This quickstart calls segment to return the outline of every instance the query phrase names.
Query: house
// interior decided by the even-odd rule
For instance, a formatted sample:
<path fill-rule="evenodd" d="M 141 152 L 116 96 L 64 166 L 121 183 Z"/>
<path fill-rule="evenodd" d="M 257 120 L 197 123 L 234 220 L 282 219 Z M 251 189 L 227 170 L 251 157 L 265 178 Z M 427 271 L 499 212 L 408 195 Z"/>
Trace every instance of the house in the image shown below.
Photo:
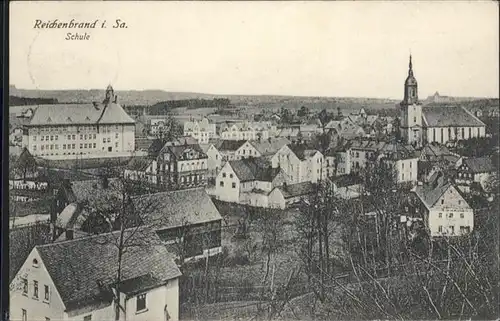
<path fill-rule="evenodd" d="M 165 142 L 162 148 L 158 150 L 161 139 L 154 142 L 149 151 L 149 156 L 143 159 L 133 158 L 129 163 L 124 172 L 124 177 L 131 180 L 143 180 L 146 182 L 157 185 L 163 188 L 172 189 L 176 189 L 189 188 L 199 186 L 205 186 L 208 172 L 208 157 L 203 151 L 197 142 L 191 137 L 182 137 L 171 141 Z"/>
<path fill-rule="evenodd" d="M 288 181 L 288 178 L 281 168 L 273 168 L 270 162 L 257 158 L 248 158 L 235 161 L 230 161 L 225 164 L 217 177 L 216 184 L 216 197 L 221 200 L 231 202 L 246 204 L 253 206 L 264 207 L 268 207 L 268 195 L 275 186 L 279 186 Z"/>
<path fill-rule="evenodd" d="M 208 158 L 207 163 L 207 167 L 208 171 L 207 176 L 210 178 L 215 178 L 219 172 L 222 166 L 222 155 L 217 148 L 215 143 L 211 142 L 209 142 L 209 143 L 201 145 L 200 146 L 205 154 L 206 154 Z"/>
<path fill-rule="evenodd" d="M 324 157 L 322 153 L 315 149 L 311 149 L 304 145 L 294 144 L 290 144 L 283 146 L 271 159 L 273 169 L 274 168 L 281 168 L 287 176 L 291 183 L 311 182 L 315 183 L 321 180 L 325 174 L 323 173 Z"/>
<path fill-rule="evenodd" d="M 183 190 L 171 191 L 134 196 L 132 200 L 135 207 L 143 211 L 142 219 L 144 224 L 155 230 L 163 243 L 168 246 L 170 252 L 175 254 L 179 257 L 183 256 L 185 260 L 202 258 L 207 256 L 212 256 L 221 252 L 222 224 L 222 217 L 203 187 Z"/>
<path fill-rule="evenodd" d="M 266 140 L 253 140 L 245 142 L 236 152 L 237 158 L 240 159 L 252 157 L 271 157 L 280 149 L 284 146 L 291 143 L 288 139 L 284 138 L 269 138 Z"/>
<path fill-rule="evenodd" d="M 436 142 L 441 144 L 445 144 L 451 141 L 456 141 L 463 140 L 475 137 L 483 137 L 486 135 L 485 128 L 485 124 L 465 108 L 460 106 L 438 106 L 432 105 L 423 106 L 419 100 L 418 95 L 418 86 L 412 66 L 412 58 L 410 54 L 408 75 L 405 81 L 404 88 L 404 97 L 399 106 L 400 116 L 400 132 L 404 140 L 408 144 L 413 144 L 418 146 L 422 146 L 426 143 Z"/>
<path fill-rule="evenodd" d="M 102 103 L 86 104 L 72 104 L 40 105 L 35 108 L 30 121 L 23 126 L 23 139 L 22 144 L 35 156 L 51 159 L 74 159 L 78 154 L 80 158 L 99 157 L 113 157 L 130 155 L 135 149 L 135 122 L 117 102 L 117 98 L 112 87 L 108 86 L 105 97 Z"/>
<path fill-rule="evenodd" d="M 457 171 L 457 175 L 455 179 L 456 183 L 462 191 L 466 192 L 470 192 L 470 187 L 473 182 L 478 183 L 483 190 L 487 181 L 491 176 L 496 174 L 498 169 L 492 156 L 486 156 L 484 157 L 479 157 L 467 158 L 463 160 L 462 164 L 458 167 Z"/>
<path fill-rule="evenodd" d="M 314 184 L 310 182 L 301 182 L 303 183 L 289 184 L 285 184 L 276 187 L 270 192 L 268 197 L 269 207 L 273 208 L 277 208 L 284 209 L 292 206 L 297 204 L 301 201 L 308 198 L 314 191 Z"/>
<path fill-rule="evenodd" d="M 277 137 L 286 138 L 292 141 L 296 141 L 300 135 L 299 136 L 300 131 L 300 127 L 285 127 L 280 130 Z"/>
<path fill-rule="evenodd" d="M 395 183 L 415 183 L 418 179 L 418 161 L 419 157 L 418 153 L 413 146 L 396 143 L 387 143 L 378 151 L 378 161 L 392 170 L 395 176 Z"/>
<path fill-rule="evenodd" d="M 206 117 L 199 121 L 189 121 L 184 123 L 184 136 L 191 136 L 197 140 L 199 144 L 208 144 L 209 140 L 216 137 L 216 123 L 211 123 Z"/>
<path fill-rule="evenodd" d="M 351 173 L 351 162 L 350 143 L 344 143 L 331 148 L 326 151 L 326 176 L 331 177 L 335 175 L 346 175 Z"/>
<path fill-rule="evenodd" d="M 420 184 L 415 187 L 414 193 L 419 201 L 421 206 L 416 208 L 419 213 L 415 216 L 421 216 L 429 231 L 431 236 L 451 236 L 460 235 L 471 232 L 474 227 L 474 214 L 473 210 L 454 183 L 444 177 L 443 172 L 436 172 L 428 183 Z"/>
<path fill-rule="evenodd" d="M 349 199 L 356 198 L 360 196 L 362 192 L 363 178 L 356 174 L 349 174 L 347 175 L 343 175 L 329 178 L 330 187 L 336 196 L 345 199 Z"/>
<path fill-rule="evenodd" d="M 276 126 L 269 122 L 241 122 L 243 123 L 223 124 L 220 129 L 220 137 L 225 140 L 246 140 L 267 139 L 274 136 L 276 131 Z"/>
<path fill-rule="evenodd" d="M 359 172 L 360 168 L 365 168 L 368 161 L 375 159 L 376 155 L 382 148 L 385 144 L 385 142 L 378 141 L 372 140 L 361 140 L 357 139 L 352 141 L 351 142 L 349 149 L 351 163 L 350 167 L 352 172 Z"/>
<path fill-rule="evenodd" d="M 443 171 L 443 170 L 454 169 L 461 165 L 462 157 L 459 155 L 450 151 L 445 145 L 435 143 L 431 143 L 425 145 L 419 152 L 420 154 L 418 162 L 418 174 L 419 180 L 427 176 L 431 173 L 433 169 Z"/>
<path fill-rule="evenodd" d="M 147 229 L 123 231 L 129 245 L 121 258 L 120 276 L 118 279 L 117 268 L 119 252 L 113 241 L 119 238 L 120 232 L 103 234 L 66 241 L 36 246 L 32 251 L 10 284 L 10 319 L 15 320 L 115 320 L 115 311 L 120 310 L 118 320 L 179 320 L 179 290 L 178 279 L 181 274 L 171 255 L 155 233 Z"/>
<path fill-rule="evenodd" d="M 236 160 L 240 159 L 239 155 L 237 155 L 237 152 L 240 148 L 242 146 L 248 141 L 244 140 L 221 140 L 217 142 L 216 141 L 215 145 L 217 149 L 222 156 L 222 162 L 224 163 L 230 160 Z"/>

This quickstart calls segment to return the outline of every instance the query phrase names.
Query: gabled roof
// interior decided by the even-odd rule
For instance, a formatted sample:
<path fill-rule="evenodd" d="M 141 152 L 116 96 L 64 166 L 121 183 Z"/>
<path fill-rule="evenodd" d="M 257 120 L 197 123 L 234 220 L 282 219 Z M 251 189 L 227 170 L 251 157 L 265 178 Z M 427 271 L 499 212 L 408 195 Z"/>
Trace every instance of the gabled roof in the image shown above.
<path fill-rule="evenodd" d="M 57 125 L 80 124 L 86 124 L 90 125 L 97 124 L 134 124 L 135 122 L 123 109 L 119 104 L 114 103 L 110 103 L 106 105 L 102 104 L 97 104 L 97 107 L 90 103 L 91 104 L 67 104 L 45 105 L 40 105 L 36 108 L 29 124 L 30 126 L 37 125 Z"/>
<path fill-rule="evenodd" d="M 287 184 L 282 186 L 276 187 L 282 194 L 285 199 L 296 197 L 305 196 L 311 194 L 314 190 L 314 186 L 315 185 L 310 182 L 301 182 L 303 183 L 291 184 Z"/>
<path fill-rule="evenodd" d="M 384 147 L 386 143 L 382 141 L 366 140 L 355 140 L 351 142 L 351 146 L 350 147 L 351 149 L 375 152 L 380 150 Z"/>
<path fill-rule="evenodd" d="M 164 146 L 166 142 L 165 140 L 161 139 L 155 139 L 151 144 L 148 149 L 148 155 L 152 157 L 157 157 L 159 153 Z"/>
<path fill-rule="evenodd" d="M 164 151 L 168 151 L 172 154 L 179 160 L 185 152 L 189 150 L 193 150 L 199 153 L 200 158 L 204 158 L 208 157 L 206 155 L 198 144 L 194 145 L 187 145 L 171 146 L 165 145 L 165 147 L 161 150 Z"/>
<path fill-rule="evenodd" d="M 450 126 L 455 127 L 466 127 L 485 126 L 485 124 L 475 116 L 463 107 L 455 106 L 456 107 L 433 106 L 426 106 L 422 108 L 422 116 L 424 123 L 427 127 L 446 127 Z"/>
<path fill-rule="evenodd" d="M 380 150 L 386 157 L 392 160 L 396 160 L 409 159 L 418 158 L 418 153 L 413 146 L 409 145 L 405 145 L 398 143 L 386 143 Z"/>
<path fill-rule="evenodd" d="M 143 220 L 146 225 L 154 225 L 154 229 L 168 229 L 182 226 L 186 224 L 199 224 L 214 221 L 221 220 L 222 218 L 219 212 L 206 192 L 204 188 L 196 188 L 192 189 L 188 189 L 164 192 L 136 196 L 132 198 L 133 203 L 136 208 L 144 209 L 148 213 L 143 213 Z"/>
<path fill-rule="evenodd" d="M 251 143 L 263 156 L 276 154 L 275 153 L 278 151 L 284 146 L 291 143 L 288 139 L 284 138 L 270 138 L 266 140 L 256 141 L 250 141 L 250 145 Z"/>
<path fill-rule="evenodd" d="M 447 190 L 453 186 L 451 182 L 450 182 L 444 178 L 444 174 L 440 172 L 436 172 L 429 180 L 429 183 L 422 185 L 416 186 L 415 191 L 416 195 L 420 198 L 427 208 L 432 208 L 440 198 Z"/>
<path fill-rule="evenodd" d="M 62 299 L 67 311 L 98 303 L 110 304 L 112 300 L 111 288 L 116 281 L 117 273 L 118 249 L 115 244 L 120 232 L 115 232 L 45 245 L 35 247 L 51 277 L 58 292 Z M 124 231 L 125 235 L 128 240 L 126 244 L 133 244 L 138 246 L 128 247 L 122 258 L 121 282 L 148 275 L 156 279 L 154 286 L 161 286 L 171 279 L 179 277 L 181 274 L 171 255 L 155 233 L 148 229 L 132 229 Z M 140 283 L 135 287 L 141 287 Z"/>
<path fill-rule="evenodd" d="M 152 161 L 152 159 L 148 157 L 133 157 L 128 164 L 127 163 L 126 169 L 136 171 L 146 171 L 147 168 L 151 165 Z"/>
<path fill-rule="evenodd" d="M 278 168 L 272 168 L 270 163 L 269 163 L 263 159 L 257 158 L 247 158 L 242 160 L 228 161 L 231 167 L 241 182 L 252 181 L 256 180 L 260 181 L 264 181 L 271 182 L 282 171 Z"/>
<path fill-rule="evenodd" d="M 487 173 L 494 172 L 497 170 L 493 160 L 492 157 L 491 157 L 485 156 L 487 157 L 470 158 L 464 159 L 463 162 L 470 170 L 473 173 Z"/>
<path fill-rule="evenodd" d="M 216 146 L 218 150 L 222 152 L 227 151 L 235 151 L 239 149 L 244 143 L 245 145 L 246 140 L 223 140 L 217 145 L 219 146 Z"/>
<path fill-rule="evenodd" d="M 314 149 L 309 148 L 307 145 L 303 144 L 289 144 L 287 145 L 294 154 L 301 160 L 305 160 L 313 156 L 317 153 L 319 153 L 319 151 Z"/>

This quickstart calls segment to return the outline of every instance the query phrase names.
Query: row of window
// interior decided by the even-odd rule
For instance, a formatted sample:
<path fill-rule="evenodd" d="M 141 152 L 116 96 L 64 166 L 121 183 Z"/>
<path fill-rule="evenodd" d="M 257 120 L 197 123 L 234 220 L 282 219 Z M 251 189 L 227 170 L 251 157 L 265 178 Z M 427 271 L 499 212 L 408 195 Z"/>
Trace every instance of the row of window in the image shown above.
<path fill-rule="evenodd" d="M 448 218 L 452 218 L 454 217 L 454 213 L 449 213 L 447 216 Z M 442 218 L 443 217 L 443 213 L 439 213 L 438 216 L 440 218 Z M 464 218 L 464 213 L 460 213 L 460 218 Z"/>
<path fill-rule="evenodd" d="M 204 175 L 190 175 L 188 176 L 182 176 L 181 179 L 181 183 L 189 183 L 187 184 L 202 182 L 204 179 Z"/>
<path fill-rule="evenodd" d="M 39 285 L 38 281 L 34 280 L 33 283 L 33 291 L 32 298 L 38 300 L 39 298 Z M 21 279 L 21 280 L 23 288 L 22 290 L 22 294 L 26 296 L 28 296 L 29 288 L 28 279 L 24 278 Z M 44 285 L 44 296 L 43 301 L 47 303 L 51 302 L 50 301 L 50 290 L 48 285 Z"/>
<path fill-rule="evenodd" d="M 465 128 L 461 128 L 459 133 L 458 128 L 455 128 L 453 131 L 455 137 L 458 137 L 458 133 L 462 134 L 461 135 L 461 138 L 465 138 Z M 442 144 L 444 141 L 444 128 L 440 128 L 440 140 Z M 452 128 L 448 126 L 448 139 L 451 139 L 452 135 Z M 468 129 L 468 136 L 471 137 L 473 136 L 472 129 L 470 126 Z M 436 128 L 433 128 L 433 141 L 436 141 Z M 476 128 L 476 136 L 480 136 L 480 127 Z"/>
<path fill-rule="evenodd" d="M 463 234 L 470 233 L 470 226 L 460 226 L 459 228 L 460 234 Z M 446 232 L 449 234 L 454 235 L 455 233 L 455 227 L 453 226 L 449 226 Z M 439 233 L 443 233 L 445 232 L 443 226 L 441 225 L 438 226 L 438 231 Z"/>
<path fill-rule="evenodd" d="M 224 185 L 224 181 L 220 181 L 220 187 L 224 187 L 225 183 Z M 236 188 L 236 183 L 234 182 L 232 182 L 232 188 Z"/>

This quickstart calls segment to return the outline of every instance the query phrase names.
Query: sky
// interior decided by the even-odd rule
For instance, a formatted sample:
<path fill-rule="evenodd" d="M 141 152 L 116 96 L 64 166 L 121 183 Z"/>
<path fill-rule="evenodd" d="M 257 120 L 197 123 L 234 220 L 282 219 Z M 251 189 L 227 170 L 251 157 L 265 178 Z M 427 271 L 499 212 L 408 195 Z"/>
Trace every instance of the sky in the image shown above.
<path fill-rule="evenodd" d="M 342 2 L 190 2 L 74 1 L 66 2 L 20 1 L 10 3 L 10 84 L 27 89 L 104 89 L 110 82 L 116 90 L 134 90 L 155 89 L 178 92 L 195 92 L 217 94 L 277 95 L 400 98 L 403 94 L 403 84 L 408 71 L 408 58 L 411 51 L 415 76 L 419 84 L 419 94 L 423 99 L 437 91 L 442 95 L 476 97 L 499 97 L 499 5 L 494 1 L 456 1 L 433 2 L 422 1 L 380 2 L 376 1 Z M 93 22 L 98 19 L 98 26 L 106 19 L 107 28 L 83 29 L 34 29 L 36 19 L 46 20 Z M 65 40 L 68 32 L 90 35 L 90 40 Z M 117 18 L 126 23 L 128 28 L 111 28 Z"/>

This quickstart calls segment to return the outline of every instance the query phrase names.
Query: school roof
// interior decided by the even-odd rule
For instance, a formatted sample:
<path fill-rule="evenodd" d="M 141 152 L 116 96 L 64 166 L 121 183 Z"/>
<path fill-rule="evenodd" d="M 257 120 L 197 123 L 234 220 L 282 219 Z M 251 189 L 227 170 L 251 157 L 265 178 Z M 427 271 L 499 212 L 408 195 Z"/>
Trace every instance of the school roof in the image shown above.
<path fill-rule="evenodd" d="M 154 228 L 158 230 L 179 227 L 188 224 L 192 225 L 221 220 L 222 218 L 219 212 L 206 192 L 204 188 L 194 188 L 181 190 L 163 192 L 132 197 L 133 205 L 139 209 L 144 209 L 142 219 L 146 225 L 154 225 Z"/>
<path fill-rule="evenodd" d="M 118 248 L 115 243 L 121 232 L 115 232 L 38 246 L 36 248 L 67 310 L 71 310 L 99 303 L 109 304 L 113 301 L 111 289 L 116 282 L 118 255 Z M 149 288 L 163 285 L 169 280 L 179 277 L 181 273 L 174 262 L 173 257 L 161 243 L 156 233 L 148 229 L 131 229 L 124 232 L 129 246 L 122 258 L 121 281 L 125 282 L 146 276 L 155 279 L 154 284 L 146 284 L 136 283 L 133 289 L 124 289 L 128 291 L 137 291 L 142 289 L 146 286 Z"/>
<path fill-rule="evenodd" d="M 485 126 L 485 124 L 475 116 L 463 107 L 457 106 L 453 107 L 437 106 L 426 106 L 422 108 L 422 116 L 424 125 L 428 127 L 472 127 Z"/>
<path fill-rule="evenodd" d="M 28 126 L 47 125 L 85 125 L 108 124 L 134 124 L 135 122 L 123 109 L 118 103 L 100 104 L 90 104 L 66 104 L 44 105 L 40 105 L 36 108 Z"/>

